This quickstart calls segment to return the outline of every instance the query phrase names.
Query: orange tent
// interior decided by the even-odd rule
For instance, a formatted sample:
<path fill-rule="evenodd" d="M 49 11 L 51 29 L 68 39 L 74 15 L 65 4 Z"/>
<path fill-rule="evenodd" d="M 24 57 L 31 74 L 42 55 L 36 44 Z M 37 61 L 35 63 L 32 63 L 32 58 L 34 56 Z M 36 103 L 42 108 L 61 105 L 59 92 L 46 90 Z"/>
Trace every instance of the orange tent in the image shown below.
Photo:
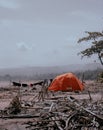
<path fill-rule="evenodd" d="M 70 73 L 65 73 L 67 74 L 63 74 L 56 77 L 52 82 L 48 88 L 48 90 L 53 91 L 77 91 L 78 90 L 82 91 L 84 89 L 84 85 L 82 83 L 74 74 Z"/>

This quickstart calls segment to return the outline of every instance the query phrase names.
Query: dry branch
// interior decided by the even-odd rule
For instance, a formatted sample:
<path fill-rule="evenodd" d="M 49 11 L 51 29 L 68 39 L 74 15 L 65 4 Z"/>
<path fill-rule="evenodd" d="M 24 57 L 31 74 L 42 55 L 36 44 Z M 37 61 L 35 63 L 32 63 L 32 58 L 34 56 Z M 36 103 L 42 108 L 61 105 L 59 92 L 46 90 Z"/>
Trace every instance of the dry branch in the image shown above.
<path fill-rule="evenodd" d="M 69 96 L 68 99 L 68 100 L 77 106 L 75 107 L 76 111 L 78 107 L 80 112 L 82 110 L 83 110 L 95 117 L 98 119 L 96 120 L 100 120 L 98 121 L 103 122 L 103 118 L 89 110 L 85 108 L 76 102 L 75 103 L 75 99 L 73 97 L 72 100 Z"/>
<path fill-rule="evenodd" d="M 24 114 L 26 115 L 12 115 L 4 116 L 0 116 L 0 118 L 9 119 L 16 119 L 29 118 L 36 118 L 40 116 L 38 115 L 28 115 Z"/>

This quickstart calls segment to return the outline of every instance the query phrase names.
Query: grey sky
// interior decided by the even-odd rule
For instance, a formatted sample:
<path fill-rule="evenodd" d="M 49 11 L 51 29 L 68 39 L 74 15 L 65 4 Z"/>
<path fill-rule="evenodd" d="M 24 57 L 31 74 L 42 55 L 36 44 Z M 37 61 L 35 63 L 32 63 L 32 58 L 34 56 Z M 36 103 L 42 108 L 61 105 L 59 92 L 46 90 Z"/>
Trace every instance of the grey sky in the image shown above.
<path fill-rule="evenodd" d="M 77 40 L 83 36 L 85 36 L 85 31 L 102 31 L 103 27 L 103 0 L 0 0 L 0 68 L 9 67 L 32 66 L 52 66 L 59 65 L 76 64 L 80 64 L 92 62 L 97 58 L 95 56 L 91 59 L 84 58 L 82 61 L 80 56 L 76 54 L 88 46 L 87 44 L 77 44 Z"/>

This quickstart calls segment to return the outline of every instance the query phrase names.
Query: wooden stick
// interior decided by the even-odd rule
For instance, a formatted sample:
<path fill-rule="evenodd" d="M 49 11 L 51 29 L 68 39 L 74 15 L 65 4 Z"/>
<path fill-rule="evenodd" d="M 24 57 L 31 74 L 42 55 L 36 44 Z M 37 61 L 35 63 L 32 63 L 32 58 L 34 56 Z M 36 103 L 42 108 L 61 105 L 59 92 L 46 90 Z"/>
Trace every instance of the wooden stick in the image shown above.
<path fill-rule="evenodd" d="M 70 120 L 73 116 L 77 114 L 77 112 L 75 112 L 70 116 L 69 117 L 66 121 L 66 125 L 64 129 L 64 130 L 68 130 L 68 124 Z"/>
<path fill-rule="evenodd" d="M 88 92 L 90 100 L 91 102 L 92 98 L 89 90 Z"/>
<path fill-rule="evenodd" d="M 5 118 L 10 119 L 15 119 L 13 118 L 17 119 L 15 118 L 19 119 L 24 118 L 36 118 L 40 116 L 38 115 L 12 115 L 8 116 L 3 116 L 1 117 L 0 115 L 0 118 L 4 118 L 5 120 Z"/>
<path fill-rule="evenodd" d="M 49 112 L 51 112 L 54 105 L 53 101 L 50 107 Z"/>
<path fill-rule="evenodd" d="M 60 125 L 57 120 L 56 122 L 55 119 L 56 121 L 55 117 L 52 117 L 52 118 L 57 126 L 59 130 L 64 130 Z"/>

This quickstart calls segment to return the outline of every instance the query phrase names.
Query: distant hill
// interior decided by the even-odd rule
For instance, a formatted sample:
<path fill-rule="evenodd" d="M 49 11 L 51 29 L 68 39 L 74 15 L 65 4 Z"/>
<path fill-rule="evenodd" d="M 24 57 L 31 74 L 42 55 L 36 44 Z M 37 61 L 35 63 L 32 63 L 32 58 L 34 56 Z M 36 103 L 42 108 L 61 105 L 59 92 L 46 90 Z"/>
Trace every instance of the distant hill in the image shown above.
<path fill-rule="evenodd" d="M 48 67 L 50 66 L 42 67 L 34 67 L 36 66 L 32 67 L 26 67 L 16 68 L 12 68 L 0 69 L 0 76 L 6 75 L 8 74 L 12 76 L 15 75 L 25 75 L 29 76 L 41 74 L 54 73 L 70 72 L 81 71 L 91 70 L 95 70 L 95 69 L 99 68 L 103 69 L 103 66 L 101 64 L 97 63 L 93 63 L 89 64 L 83 64 L 85 65 L 77 64 L 76 65 L 74 64 L 62 66 L 56 66 Z"/>

